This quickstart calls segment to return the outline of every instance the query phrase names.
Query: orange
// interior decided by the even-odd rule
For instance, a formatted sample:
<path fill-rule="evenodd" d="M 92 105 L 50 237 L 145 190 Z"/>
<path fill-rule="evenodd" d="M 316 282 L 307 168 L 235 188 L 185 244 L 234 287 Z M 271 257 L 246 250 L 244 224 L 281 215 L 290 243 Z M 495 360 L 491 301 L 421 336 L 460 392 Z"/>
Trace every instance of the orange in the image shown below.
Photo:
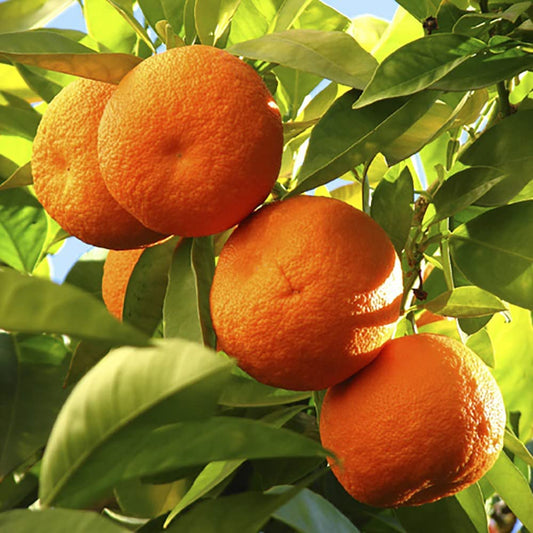
<path fill-rule="evenodd" d="M 97 149 L 97 132 L 100 119 L 107 102 L 117 87 L 106 83 L 83 79 L 79 79 L 66 87 L 52 100 L 41 121 L 33 144 L 32 169 L 36 196 L 49 214 L 68 232 L 86 243 L 105 248 L 120 249 L 135 248 L 161 239 L 163 236 L 145 227 L 118 204 L 109 193 L 99 171 Z"/>
<path fill-rule="evenodd" d="M 131 249 L 133 250 L 109 251 L 104 264 L 102 282 L 102 297 L 109 312 L 119 320 L 122 320 L 125 297 L 130 277 L 138 261 L 144 250 L 142 249 Z"/>
<path fill-rule="evenodd" d="M 495 462 L 502 448 L 505 424 L 505 409 L 498 385 L 486 366 L 474 353 L 457 340 L 442 335 L 420 334 L 398 338 L 388 342 L 375 360 L 349 380 L 330 389 L 325 396 L 320 417 L 320 432 L 323 446 L 336 454 L 341 463 L 332 465 L 333 472 L 344 487 L 356 500 L 375 506 L 388 507 L 425 504 L 453 494 L 479 480 Z"/>
<path fill-rule="evenodd" d="M 416 326 L 420 327 L 443 320 L 454 320 L 450 317 L 447 317 L 440 315 L 435 314 L 428 310 L 424 310 L 420 315 L 416 321 Z"/>
<path fill-rule="evenodd" d="M 233 233 L 223 248 L 216 268 L 210 297 L 212 318 L 220 348 L 237 359 L 240 367 L 262 383 L 294 390 L 316 390 L 326 388 L 347 378 L 373 359 L 384 342 L 390 337 L 399 314 L 402 291 L 402 274 L 399 260 L 387 235 L 369 216 L 345 203 L 331 198 L 300 196 L 265 206 L 242 223 Z"/>
<path fill-rule="evenodd" d="M 223 231 L 235 225 L 265 200 L 276 180 L 280 167 L 283 141 L 280 113 L 262 79 L 249 65 L 225 51 L 204 45 L 195 45 L 172 49 L 146 59 L 123 78 L 105 110 L 100 126 L 98 147 L 100 163 L 105 182 L 115 199 L 144 224 L 159 232 L 187 236 L 202 236 Z"/>

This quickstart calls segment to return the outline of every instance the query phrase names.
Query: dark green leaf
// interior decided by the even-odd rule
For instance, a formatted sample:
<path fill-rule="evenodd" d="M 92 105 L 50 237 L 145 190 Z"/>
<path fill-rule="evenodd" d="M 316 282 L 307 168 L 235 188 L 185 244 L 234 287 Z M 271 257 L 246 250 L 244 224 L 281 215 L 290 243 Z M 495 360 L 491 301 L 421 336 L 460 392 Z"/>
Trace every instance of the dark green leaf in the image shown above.
<path fill-rule="evenodd" d="M 460 35 L 448 34 L 436 34 L 416 40 L 405 45 L 383 60 L 375 72 L 373 77 L 354 107 L 361 108 L 379 100 L 412 94 L 429 87 L 466 60 L 486 47 L 486 44 L 479 40 Z"/>
<path fill-rule="evenodd" d="M 15 472 L 3 478 L 0 484 L 0 510 L 1 512 L 18 507 L 24 507 L 36 500 L 37 496 L 38 481 L 38 477 L 29 472 L 22 476 Z"/>
<path fill-rule="evenodd" d="M 351 109 L 360 92 L 350 91 L 339 98 L 313 129 L 305 158 L 297 178 L 297 187 L 291 193 L 301 193 L 328 182 L 335 177 L 339 177 L 363 162 L 371 160 L 374 156 L 411 127 L 432 105 L 439 94 L 432 92 L 424 92 L 407 99 L 395 99 L 382 101 L 361 109 Z"/>
<path fill-rule="evenodd" d="M 482 492 L 479 483 L 475 483 L 461 491 L 454 496 L 468 516 L 478 533 L 488 533 L 487 520 L 487 514 L 485 508 L 485 504 Z"/>
<path fill-rule="evenodd" d="M 42 206 L 28 190 L 23 188 L 16 188 L 0 192 L 0 261 L 22 272 L 31 273 L 38 263 L 45 243 L 48 224 L 46 214 Z"/>
<path fill-rule="evenodd" d="M 84 339 L 109 342 L 114 345 L 124 344 L 146 346 L 149 340 L 145 335 L 126 324 L 121 324 L 112 317 L 102 303 L 78 288 L 67 285 L 59 286 L 47 280 L 22 275 L 10 269 L 0 268 L 0 286 L 4 288 L 0 293 L 0 328 L 10 331 L 37 333 L 43 332 L 65 334 Z"/>
<path fill-rule="evenodd" d="M 139 258 L 130 276 L 125 296 L 123 310 L 123 319 L 149 335 L 153 334 L 163 317 L 162 308 L 168 281 L 169 271 L 173 255 L 180 238 L 174 238 L 159 245 L 146 248 Z"/>
<path fill-rule="evenodd" d="M 69 386 L 76 383 L 78 381 L 99 361 L 108 353 L 111 347 L 108 343 L 99 343 L 87 341 L 80 341 L 73 352 L 67 375 L 65 378 L 65 386 Z"/>
<path fill-rule="evenodd" d="M 5 190 L 12 188 L 17 188 L 22 187 L 33 184 L 33 178 L 31 170 L 31 163 L 28 162 L 20 167 L 15 169 L 7 178 L 7 179 L 0 184 L 0 191 Z"/>
<path fill-rule="evenodd" d="M 513 454 L 518 457 L 528 465 L 533 468 L 533 457 L 525 445 L 513 434 L 507 429 L 504 436 L 504 448 Z"/>
<path fill-rule="evenodd" d="M 266 35 L 257 39 L 236 44 L 230 47 L 228 51 L 234 54 L 279 64 L 288 67 L 307 72 L 356 88 L 362 88 L 367 84 L 377 65 L 376 61 L 371 55 L 358 45 L 356 41 L 346 33 L 338 32 L 327 32 L 315 30 L 290 30 L 273 34 Z"/>
<path fill-rule="evenodd" d="M 411 206 L 414 200 L 414 193 L 412 176 L 408 167 L 404 167 L 404 169 L 399 173 L 387 175 L 382 179 L 373 194 L 371 208 L 371 215 L 387 233 L 393 244 L 398 254 L 400 255 L 409 234 L 413 215 L 413 210 Z"/>
<path fill-rule="evenodd" d="M 485 194 L 493 187 L 506 177 L 502 170 L 496 168 L 482 166 L 484 167 L 470 167 L 455 173 L 446 180 L 437 191 L 433 198 L 436 213 L 431 223 L 439 221 L 449 217 L 469 206 Z"/>
<path fill-rule="evenodd" d="M 525 110 L 506 118 L 482 134 L 459 158 L 462 163 L 472 166 L 491 166 L 499 169 L 508 176 L 478 200 L 479 205 L 499 205 L 505 203 L 511 199 L 526 185 L 530 182 L 533 171 L 533 156 L 528 143 L 523 141 L 530 135 L 530 130 L 533 119 L 533 110 Z"/>
<path fill-rule="evenodd" d="M 206 465 L 194 481 L 190 488 L 179 502 L 169 514 L 165 521 L 165 527 L 179 514 L 187 507 L 207 494 L 225 480 L 245 462 L 245 458 L 225 461 L 215 461 Z M 301 406 L 281 410 L 263 417 L 262 421 L 277 427 L 282 427 L 289 420 L 304 408 Z"/>
<path fill-rule="evenodd" d="M 310 397 L 310 392 L 292 391 L 277 388 L 262 384 L 252 379 L 237 374 L 233 374 L 228 384 L 222 392 L 219 402 L 220 404 L 235 407 L 252 407 L 278 405 L 299 401 Z"/>
<path fill-rule="evenodd" d="M 335 506 L 322 496 L 308 489 L 304 489 L 272 514 L 273 517 L 285 523 L 300 533 L 323 533 L 326 531 L 335 531 L 335 533 L 358 533 L 359 531 L 350 521 L 347 517 L 340 512 Z M 267 493 L 271 494 L 281 494 L 287 490 L 287 487 L 277 487 Z"/>
<path fill-rule="evenodd" d="M 82 289 L 96 298 L 102 301 L 102 282 L 104 258 L 90 251 L 82 256 L 73 266 L 66 277 L 64 282 Z"/>
<path fill-rule="evenodd" d="M 40 114 L 33 110 L 23 109 L 11 106 L 0 105 L 0 133 L 11 135 L 20 136 L 33 141 L 41 116 Z"/>
<path fill-rule="evenodd" d="M 0 190 L 2 189 L 5 182 L 13 173 L 17 170 L 18 166 L 15 162 L 8 158 L 0 154 Z"/>
<path fill-rule="evenodd" d="M 44 101 L 49 102 L 58 94 L 65 85 L 66 84 L 61 84 L 51 79 L 44 74 L 50 71 L 46 71 L 37 67 L 31 67 L 20 64 L 15 64 L 18 72 L 30 88 L 41 97 Z"/>
<path fill-rule="evenodd" d="M 103 533 L 127 533 L 128 529 L 123 528 L 115 524 L 94 512 L 77 510 L 57 509 L 48 509 L 40 511 L 33 511 L 25 509 L 19 509 L 0 514 L 0 530 L 20 533 L 35 533 L 40 531 L 44 532 L 63 533 L 90 533 L 94 532 Z"/>
<path fill-rule="evenodd" d="M 533 241 L 530 237 L 533 233 L 533 201 L 527 201 L 497 208 L 487 212 L 458 227 L 450 236 L 450 248 L 453 260 L 467 279 L 476 285 L 511 303 L 533 310 Z"/>
<path fill-rule="evenodd" d="M 420 306 L 436 314 L 457 317 L 474 317 L 483 316 L 506 310 L 508 309 L 502 301 L 491 293 L 477 287 L 467 286 L 462 286 L 446 292 L 432 300 L 424 303 Z"/>
<path fill-rule="evenodd" d="M 427 533 L 428 524 L 431 524 L 431 533 L 450 533 L 450 531 L 461 531 L 461 533 L 479 533 L 466 512 L 455 497 L 448 497 L 435 502 L 416 507 L 402 507 L 395 510 L 396 515 L 408 533 Z"/>
<path fill-rule="evenodd" d="M 195 280 L 197 299 L 197 305 L 203 341 L 205 345 L 214 349 L 216 346 L 216 336 L 212 324 L 210 306 L 210 291 L 215 269 L 215 258 L 213 237 L 201 237 L 194 239 L 191 251 L 191 262 Z"/>
<path fill-rule="evenodd" d="M 18 337 L 0 333 L 0 406 L 0 478 L 25 461 L 45 444 L 60 407 L 68 395 L 62 385 L 68 363 L 67 350 L 60 340 L 46 336 L 26 337 L 22 336 Z"/>
<path fill-rule="evenodd" d="M 230 362 L 199 345 L 178 339 L 174 339 L 147 349 L 124 348 L 111 352 L 80 381 L 60 412 L 47 445 L 42 466 L 40 496 L 45 505 L 58 503 L 64 506 L 74 506 L 89 503 L 120 481 L 163 472 L 183 466 L 192 466 L 198 458 L 191 456 L 189 463 L 178 454 L 179 433 L 175 426 L 163 426 L 176 422 L 185 422 L 209 417 L 214 412 L 219 394 L 232 366 Z M 180 445 L 188 446 L 193 443 L 188 437 Z"/>
<path fill-rule="evenodd" d="M 170 269 L 168 284 L 164 301 L 163 314 L 164 337 L 178 337 L 203 343 L 203 334 L 199 316 L 197 280 L 192 265 L 192 257 L 191 257 L 194 239 L 184 239 L 175 250 Z"/>
<path fill-rule="evenodd" d="M 495 464 L 485 477 L 517 517 L 528 530 L 533 530 L 533 494 L 527 480 L 523 476 L 506 454 L 502 452 Z"/>
<path fill-rule="evenodd" d="M 495 53 L 488 50 L 483 50 L 473 57 L 468 58 L 451 72 L 434 83 L 430 88 L 449 91 L 464 91 L 486 87 L 490 85 L 510 78 L 533 67 L 533 54 L 517 46 L 500 53 Z"/>
<path fill-rule="evenodd" d="M 181 6 L 181 13 L 183 13 L 183 1 L 177 2 L 168 0 L 168 3 L 164 0 L 138 0 L 138 4 L 145 18 L 149 23 L 151 27 L 155 29 L 156 23 L 163 20 L 168 20 L 172 24 L 170 17 L 166 13 L 164 9 L 166 3 L 176 6 L 176 5 Z M 179 30 L 180 25 L 176 28 Z"/>
<path fill-rule="evenodd" d="M 84 46 L 55 32 L 43 30 L 33 30 L 24 32 L 0 34 L 0 56 L 11 61 L 28 65 L 111 83 L 118 83 L 126 73 L 137 65 L 142 60 L 135 56 L 121 53 L 115 54 L 102 53 L 98 54 L 91 49 Z"/>

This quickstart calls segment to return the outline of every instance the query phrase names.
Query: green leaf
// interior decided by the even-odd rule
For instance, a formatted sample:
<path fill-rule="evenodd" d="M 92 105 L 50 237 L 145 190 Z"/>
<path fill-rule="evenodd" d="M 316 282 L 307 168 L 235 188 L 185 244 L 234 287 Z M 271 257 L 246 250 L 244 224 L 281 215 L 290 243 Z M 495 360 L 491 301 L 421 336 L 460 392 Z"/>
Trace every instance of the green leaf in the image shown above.
<path fill-rule="evenodd" d="M 462 286 L 446 292 L 438 296 L 433 300 L 423 303 L 420 307 L 428 310 L 435 314 L 464 318 L 484 316 L 507 310 L 507 308 L 502 301 L 491 293 L 477 287 L 467 286 Z"/>
<path fill-rule="evenodd" d="M 226 461 L 215 461 L 208 464 L 204 468 L 196 478 L 187 492 L 166 518 L 165 523 L 165 528 L 179 514 L 190 505 L 204 496 L 226 479 L 244 463 L 246 459 L 237 459 Z M 265 416 L 262 420 L 278 428 L 282 426 L 289 420 L 303 409 L 302 405 L 282 410 Z"/>
<path fill-rule="evenodd" d="M 15 63 L 16 69 L 28 86 L 46 102 L 50 102 L 61 90 L 73 78 L 65 74 L 61 74 L 55 73 L 54 79 L 52 79 L 51 72 L 35 67 L 26 66 L 21 64 Z M 58 80 L 59 76 L 64 79 Z"/>
<path fill-rule="evenodd" d="M 43 26 L 54 18 L 67 8 L 74 0 L 25 0 L 23 3 L 19 0 L 8 0 L 0 4 L 0 33 L 5 33 L 28 29 Z"/>
<path fill-rule="evenodd" d="M 497 168 L 508 176 L 503 180 L 478 200 L 478 205 L 500 205 L 510 200 L 526 185 L 530 182 L 533 171 L 533 156 L 528 144 L 523 140 L 528 138 L 533 117 L 533 110 L 524 110 L 502 120 L 482 134 L 460 157 L 460 161 L 464 164 L 472 166 L 488 166 Z"/>
<path fill-rule="evenodd" d="M 45 243 L 48 224 L 46 212 L 36 198 L 24 187 L 0 191 L 0 261 L 22 272 L 31 273 L 38 264 Z"/>
<path fill-rule="evenodd" d="M 209 45 L 214 45 L 224 33 L 230 23 L 233 16 L 239 5 L 241 0 L 196 0 L 195 5 L 195 13 L 196 29 L 199 37 L 202 44 Z"/>
<path fill-rule="evenodd" d="M 470 57 L 485 48 L 486 44 L 479 40 L 460 35 L 448 34 L 434 34 L 409 43 L 394 52 L 380 64 L 360 98 L 355 104 L 353 108 L 361 108 L 379 100 L 412 94 L 429 87 Z"/>
<path fill-rule="evenodd" d="M 74 264 L 65 278 L 65 282 L 81 289 L 102 301 L 102 286 L 103 268 L 105 257 L 102 253 L 102 249 L 93 249 L 82 255 L 78 261 Z"/>
<path fill-rule="evenodd" d="M 0 406 L 0 478 L 24 462 L 40 448 L 44 447 L 53 423 L 62 404 L 68 395 L 62 386 L 68 363 L 67 350 L 60 340 L 47 336 L 25 337 L 12 336 L 5 333 L 0 333 Z"/>
<path fill-rule="evenodd" d="M 440 4 L 441 4 L 440 0 L 398 0 L 398 3 L 420 21 L 424 21 L 427 17 L 435 17 L 439 9 Z"/>
<path fill-rule="evenodd" d="M 159 245 L 146 248 L 139 258 L 133 270 L 129 280 L 125 296 L 123 310 L 123 319 L 148 335 L 152 335 L 163 318 L 162 309 L 168 282 L 169 271 L 175 249 L 178 244 L 179 238 L 174 238 Z"/>
<path fill-rule="evenodd" d="M 12 106 L 0 105 L 0 133 L 12 135 L 21 136 L 32 141 L 34 137 L 41 118 L 41 115 L 32 109 L 22 109 Z"/>
<path fill-rule="evenodd" d="M 43 332 L 65 334 L 84 339 L 109 342 L 114 345 L 123 344 L 145 346 L 150 342 L 146 336 L 129 325 L 120 323 L 112 317 L 102 303 L 78 288 L 66 285 L 59 286 L 47 280 L 22 275 L 10 269 L 0 268 L 0 286 L 4 288 L 0 293 L 0 328 L 9 331 L 32 333 L 39 333 Z"/>
<path fill-rule="evenodd" d="M 406 131 L 431 107 L 439 94 L 432 92 L 424 92 L 407 99 L 394 99 L 376 103 L 363 109 L 351 109 L 360 92 L 350 91 L 339 98 L 313 129 L 304 161 L 297 177 L 297 186 L 290 194 L 301 193 L 328 182 L 332 179 L 341 176 L 361 163 L 368 161 Z"/>
<path fill-rule="evenodd" d="M 487 514 L 485 508 L 483 495 L 478 483 L 474 483 L 456 494 L 455 497 L 463 509 L 467 514 L 478 533 L 488 533 L 487 520 Z"/>
<path fill-rule="evenodd" d="M 69 367 L 67 375 L 64 383 L 66 387 L 74 384 L 78 381 L 108 353 L 111 347 L 108 343 L 99 343 L 87 341 L 80 341 L 74 350 Z"/>
<path fill-rule="evenodd" d="M 326 531 L 335 531 L 335 533 L 358 533 L 359 531 L 346 516 L 339 511 L 335 506 L 322 496 L 308 489 L 304 489 L 288 502 L 274 512 L 272 516 L 291 527 L 296 531 L 303 533 L 323 533 Z M 267 492 L 270 494 L 281 494 L 286 491 L 289 487 L 277 487 Z"/>
<path fill-rule="evenodd" d="M 277 509 L 289 501 L 313 479 L 310 478 L 280 494 L 271 494 L 251 491 L 202 502 L 197 505 L 191 510 L 172 523 L 167 530 L 170 533 L 257 533 Z"/>
<path fill-rule="evenodd" d="M 281 5 L 270 25 L 271 33 L 279 32 L 290 29 L 304 11 L 313 0 L 285 0 Z"/>
<path fill-rule="evenodd" d="M 47 445 L 42 464 L 40 498 L 44 505 L 56 504 L 74 506 L 90 502 L 119 481 L 166 470 L 166 463 L 179 460 L 178 454 L 157 453 L 163 445 L 176 445 L 168 432 L 152 431 L 165 424 L 192 421 L 213 415 L 220 390 L 230 371 L 231 363 L 199 345 L 175 338 L 148 349 L 122 348 L 111 352 L 81 379 L 60 412 Z M 155 464 L 157 459 L 160 465 L 159 470 Z"/>
<path fill-rule="evenodd" d="M 311 393 L 304 391 L 292 391 L 273 387 L 265 385 L 247 377 L 233 373 L 227 385 L 222 392 L 219 402 L 222 405 L 234 407 L 255 407 L 279 405 L 303 400 L 309 398 Z"/>
<path fill-rule="evenodd" d="M 530 312 L 522 308 L 511 306 L 510 312 L 512 318 L 510 322 L 501 315 L 497 315 L 488 323 L 487 327 L 496 356 L 496 364 L 493 372 L 502 392 L 507 410 L 521 412 L 519 431 L 519 435 L 525 440 L 533 437 L 533 389 L 530 385 L 533 381 L 533 352 L 530 348 L 533 344 L 533 331 Z"/>
<path fill-rule="evenodd" d="M 395 514 L 408 533 L 427 533 L 428 524 L 431 524 L 431 533 L 448 533 L 451 531 L 461 531 L 461 533 L 479 533 L 469 516 L 455 497 L 448 497 L 435 502 L 416 507 L 402 507 L 394 510 Z"/>
<path fill-rule="evenodd" d="M 450 176 L 439 188 L 433 198 L 436 214 L 431 220 L 431 224 L 449 217 L 469 206 L 488 192 L 493 187 L 506 177 L 501 170 L 492 167 L 484 166 L 465 168 L 464 169 Z"/>
<path fill-rule="evenodd" d="M 527 480 L 523 476 L 506 454 L 502 452 L 495 464 L 485 477 L 517 517 L 528 530 L 533 530 L 533 494 Z"/>
<path fill-rule="evenodd" d="M 141 59 L 135 56 L 121 53 L 96 53 L 91 49 L 86 47 L 55 32 L 43 30 L 33 30 L 24 32 L 0 34 L 0 56 L 11 61 L 73 75 L 111 83 L 118 83 L 126 73 L 140 63 Z"/>
<path fill-rule="evenodd" d="M 253 59 L 267 61 L 313 74 L 351 87 L 364 88 L 378 64 L 371 55 L 358 45 L 356 41 L 346 33 L 301 29 L 303 30 L 292 30 L 266 35 L 260 38 L 235 44 L 226 50 L 232 53 Z"/>
<path fill-rule="evenodd" d="M 466 346 L 475 352 L 488 366 L 493 368 L 495 364 L 494 352 L 490 337 L 486 329 L 481 329 L 467 338 Z"/>
<path fill-rule="evenodd" d="M 97 531 L 100 533 L 127 533 L 128 529 L 123 528 L 102 517 L 98 513 L 78 510 L 56 509 L 48 509 L 37 511 L 25 509 L 17 509 L 0 514 L 0 529 L 20 533 L 34 533 L 38 531 L 46 531 L 56 533 L 85 533 Z"/>
<path fill-rule="evenodd" d="M 404 167 L 402 171 L 394 175 L 391 173 L 385 176 L 380 182 L 373 194 L 371 208 L 371 215 L 387 233 L 399 255 L 403 249 L 410 231 L 413 214 L 413 210 L 411 206 L 414 200 L 414 193 L 412 176 L 408 167 Z"/>
<path fill-rule="evenodd" d="M 528 465 L 533 468 L 533 457 L 525 445 L 514 435 L 508 430 L 506 430 L 504 436 L 504 445 L 507 450 L 524 461 Z"/>
<path fill-rule="evenodd" d="M 210 301 L 210 291 L 215 269 L 215 262 L 214 241 L 212 236 L 194 238 L 192 245 L 191 254 L 191 263 L 194 274 L 195 284 L 197 299 L 197 307 L 202 334 L 202 338 L 205 345 L 214 349 L 216 348 L 216 337 L 211 320 Z"/>
<path fill-rule="evenodd" d="M 36 492 L 38 485 L 38 478 L 33 473 L 29 472 L 22 476 L 15 472 L 3 478 L 0 484 L 0 511 L 6 511 L 24 505 L 24 502 L 30 501 L 32 497 Z"/>
<path fill-rule="evenodd" d="M 494 209 L 483 214 L 458 227 L 450 237 L 450 248 L 453 260 L 467 279 L 474 284 L 509 302 L 533 310 L 533 241 L 530 237 L 533 233 L 533 201 L 526 201 Z"/>
<path fill-rule="evenodd" d="M 197 283 L 192 264 L 193 239 L 183 239 L 175 251 L 170 269 L 168 284 L 164 301 L 163 314 L 164 337 L 179 337 L 201 343 L 203 342 L 203 336 L 199 313 Z"/>
<path fill-rule="evenodd" d="M 513 77 L 524 71 L 530 70 L 533 66 L 533 54 L 517 47 L 499 53 L 495 53 L 489 50 L 485 50 L 473 57 L 469 58 L 458 67 L 435 83 L 431 88 L 449 91 L 463 91 L 482 88 Z"/>
<path fill-rule="evenodd" d="M 109 51 L 127 53 L 132 53 L 136 40 L 136 35 L 132 28 L 119 13 L 112 2 L 105 0 L 85 0 L 83 4 L 83 14 L 89 35 L 104 46 L 103 51 Z"/>

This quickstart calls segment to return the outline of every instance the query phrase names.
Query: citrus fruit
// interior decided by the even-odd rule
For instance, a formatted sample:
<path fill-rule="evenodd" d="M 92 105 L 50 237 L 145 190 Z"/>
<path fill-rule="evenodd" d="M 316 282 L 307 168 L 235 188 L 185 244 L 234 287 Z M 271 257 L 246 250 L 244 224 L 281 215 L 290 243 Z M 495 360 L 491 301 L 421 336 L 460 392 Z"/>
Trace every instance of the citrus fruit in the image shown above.
<path fill-rule="evenodd" d="M 374 506 L 387 507 L 424 504 L 454 494 L 480 479 L 495 462 L 502 448 L 505 423 L 505 410 L 500 390 L 489 370 L 473 352 L 458 341 L 445 336 L 433 334 L 420 334 L 393 339 L 388 342 L 374 361 L 350 379 L 330 389 L 325 396 L 320 417 L 320 433 L 323 446 L 337 455 L 341 463 L 332 465 L 333 472 L 344 487 L 355 499 Z"/>
<path fill-rule="evenodd" d="M 402 291 L 402 274 L 399 260 L 387 235 L 369 216 L 341 201 L 323 197 L 300 196 L 265 206 L 250 216 L 235 230 L 222 249 L 215 272 L 210 297 L 212 318 L 220 348 L 237 359 L 240 367 L 262 383 L 294 390 L 316 390 L 326 388 L 347 378 L 373 359 L 382 345 L 390 336 L 399 314 Z"/>
<path fill-rule="evenodd" d="M 109 312 L 119 320 L 122 320 L 125 297 L 130 277 L 144 249 L 133 249 L 131 250 L 122 250 L 120 251 L 110 250 L 104 263 L 102 282 L 102 297 Z"/>
<path fill-rule="evenodd" d="M 97 131 L 101 115 L 107 102 L 117 87 L 107 83 L 83 79 L 79 79 L 65 87 L 50 104 L 41 121 L 33 144 L 32 169 L 36 196 L 49 214 L 68 232 L 86 243 L 101 247 L 115 249 L 130 249 L 159 240 L 164 236 L 145 227 L 117 203 L 109 193 L 99 171 L 97 149 Z"/>
<path fill-rule="evenodd" d="M 276 180 L 280 167 L 283 141 L 280 113 L 272 97 L 259 75 L 247 64 L 225 51 L 203 44 L 172 49 L 144 60 L 123 78 L 105 109 L 100 126 L 98 146 L 100 166 L 107 186 L 115 199 L 144 224 L 159 232 L 187 236 L 202 236 L 223 231 L 235 225 L 265 200 Z"/>

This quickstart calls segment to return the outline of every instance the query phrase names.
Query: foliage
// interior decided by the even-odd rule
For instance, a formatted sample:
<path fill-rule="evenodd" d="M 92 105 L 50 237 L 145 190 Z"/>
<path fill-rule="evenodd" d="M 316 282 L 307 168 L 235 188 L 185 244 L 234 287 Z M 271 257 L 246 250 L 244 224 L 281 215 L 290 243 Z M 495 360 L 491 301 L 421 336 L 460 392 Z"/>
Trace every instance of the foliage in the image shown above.
<path fill-rule="evenodd" d="M 487 531 L 487 516 L 501 497 L 525 526 L 533 531 L 533 497 L 528 483 L 533 460 L 526 447 L 533 435 L 533 374 L 531 314 L 533 307 L 533 161 L 530 132 L 533 115 L 533 2 L 509 0 L 403 0 L 391 24 L 369 17 L 351 20 L 317 0 L 83 0 L 87 33 L 43 27 L 72 2 L 8 0 L 0 4 L 0 394 L 0 506 L 0 529 L 8 531 L 163 531 L 212 532 L 353 531 Z M 315 425 L 322 395 L 272 389 L 249 378 L 222 354 L 215 355 L 208 299 L 214 261 L 226 235 L 189 240 L 167 261 L 172 244 L 159 252 L 153 248 L 134 270 L 126 298 L 127 322 L 120 324 L 109 315 L 98 296 L 102 263 L 80 261 L 62 286 L 50 282 L 49 260 L 67 236 L 45 212 L 33 195 L 30 161 L 32 140 L 47 103 L 76 76 L 116 83 L 143 59 L 170 46 L 212 44 L 244 58 L 262 75 L 283 113 L 285 141 L 282 169 L 273 194 L 278 198 L 306 192 L 334 196 L 361 207 L 384 227 L 401 256 L 404 270 L 404 315 L 397 327 L 396 336 L 415 331 L 417 315 L 424 309 L 456 319 L 431 323 L 422 329 L 458 337 L 491 365 L 509 410 L 505 452 L 482 481 L 453 497 L 420 507 L 386 510 L 367 507 L 346 496 L 327 468 Z M 158 296 L 135 302 L 148 275 L 158 287 Z M 422 285 L 422 271 L 427 263 L 434 267 Z"/>

